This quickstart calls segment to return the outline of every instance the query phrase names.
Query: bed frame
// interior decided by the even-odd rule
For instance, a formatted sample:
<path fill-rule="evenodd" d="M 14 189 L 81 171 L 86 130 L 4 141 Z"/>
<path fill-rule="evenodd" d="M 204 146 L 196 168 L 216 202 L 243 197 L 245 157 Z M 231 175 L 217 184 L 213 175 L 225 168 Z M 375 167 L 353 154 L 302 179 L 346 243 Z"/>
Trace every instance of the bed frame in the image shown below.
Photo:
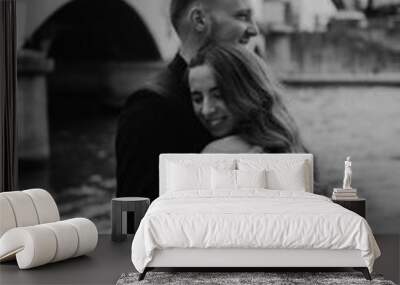
<path fill-rule="evenodd" d="M 145 269 L 139 276 L 139 280 L 143 279 L 148 271 L 158 268 L 231 268 L 240 271 L 257 268 L 261 269 L 272 268 L 338 268 L 349 267 L 362 272 L 367 281 L 372 279 L 359 250 L 340 250 L 318 249 L 250 249 L 246 248 L 218 249 L 195 249 L 171 248 L 169 249 L 156 250 L 152 260 Z M 166 178 L 166 161 L 178 159 L 180 160 L 189 159 L 207 160 L 236 159 L 242 158 L 251 159 L 259 159 L 261 155 L 263 159 L 281 160 L 298 160 L 302 159 L 306 162 L 307 168 L 306 175 L 308 179 L 308 192 L 313 192 L 313 158 L 312 154 L 161 154 L 159 164 L 160 181 L 159 188 L 160 195 L 165 192 Z"/>

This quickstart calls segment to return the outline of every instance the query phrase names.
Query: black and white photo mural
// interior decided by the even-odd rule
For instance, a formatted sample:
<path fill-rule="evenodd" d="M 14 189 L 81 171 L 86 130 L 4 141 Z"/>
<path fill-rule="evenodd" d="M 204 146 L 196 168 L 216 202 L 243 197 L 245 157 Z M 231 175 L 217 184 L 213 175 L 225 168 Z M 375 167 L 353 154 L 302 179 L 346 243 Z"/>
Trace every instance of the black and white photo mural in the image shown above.
<path fill-rule="evenodd" d="M 198 50 L 193 52 L 193 43 L 180 49 L 186 30 L 174 31 L 181 23 L 170 19 L 170 0 L 17 0 L 18 60 L 18 94 L 17 99 L 19 178 L 19 189 L 45 188 L 54 196 L 63 218 L 80 216 L 92 219 L 103 233 L 110 232 L 110 200 L 116 196 L 141 196 L 153 199 L 158 195 L 158 153 L 241 152 L 309 152 L 314 154 L 318 179 L 315 192 L 330 197 L 334 187 L 342 187 L 345 157 L 352 156 L 352 187 L 357 188 L 359 196 L 367 199 L 367 219 L 375 233 L 400 233 L 400 147 L 400 5 L 399 1 L 263 0 L 221 0 L 227 10 L 247 6 L 252 9 L 231 19 L 219 18 L 220 29 L 214 29 Z M 240 48 L 230 48 L 226 42 L 239 42 Z M 262 88 L 264 96 L 258 96 Z M 214 45 L 203 45 L 212 41 Z"/>

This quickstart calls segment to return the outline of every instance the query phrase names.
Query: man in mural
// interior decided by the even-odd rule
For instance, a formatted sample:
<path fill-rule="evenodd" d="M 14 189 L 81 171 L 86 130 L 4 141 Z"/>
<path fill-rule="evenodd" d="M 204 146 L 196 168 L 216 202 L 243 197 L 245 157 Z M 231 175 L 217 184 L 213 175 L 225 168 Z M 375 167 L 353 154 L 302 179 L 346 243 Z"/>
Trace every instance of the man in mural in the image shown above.
<path fill-rule="evenodd" d="M 171 21 L 181 41 L 180 50 L 172 62 L 152 81 L 130 96 L 120 116 L 116 141 L 117 171 L 117 197 L 130 196 L 139 196 L 148 197 L 152 200 L 158 197 L 158 158 L 160 153 L 199 153 L 211 140 L 211 136 L 198 121 L 193 112 L 189 90 L 185 76 L 188 63 L 201 47 L 209 41 L 247 44 L 252 37 L 257 35 L 258 31 L 252 16 L 250 0 L 172 0 L 170 8 Z"/>

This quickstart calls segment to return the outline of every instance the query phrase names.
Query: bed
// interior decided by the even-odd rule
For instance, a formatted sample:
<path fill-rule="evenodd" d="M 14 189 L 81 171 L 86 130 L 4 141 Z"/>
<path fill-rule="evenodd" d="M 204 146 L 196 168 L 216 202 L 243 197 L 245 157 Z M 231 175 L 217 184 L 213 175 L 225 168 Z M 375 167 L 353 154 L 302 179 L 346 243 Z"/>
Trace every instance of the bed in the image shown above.
<path fill-rule="evenodd" d="M 370 279 L 374 261 L 381 254 L 369 226 L 365 219 L 333 202 L 326 197 L 313 194 L 313 156 L 309 154 L 161 154 L 159 163 L 160 186 L 160 197 L 153 202 L 141 222 L 132 244 L 132 261 L 136 269 L 141 273 L 138 279 L 143 279 L 147 271 L 156 268 L 212 267 L 235 268 L 241 270 L 245 268 L 296 267 L 351 267 L 362 271 L 366 279 Z"/>

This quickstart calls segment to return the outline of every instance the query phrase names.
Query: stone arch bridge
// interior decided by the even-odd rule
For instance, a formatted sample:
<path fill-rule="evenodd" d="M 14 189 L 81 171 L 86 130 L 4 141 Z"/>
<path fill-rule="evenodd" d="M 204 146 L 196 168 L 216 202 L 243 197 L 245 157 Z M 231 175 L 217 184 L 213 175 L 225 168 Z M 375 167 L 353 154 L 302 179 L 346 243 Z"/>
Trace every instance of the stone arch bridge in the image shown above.
<path fill-rule="evenodd" d="M 102 0 L 19 0 L 17 5 L 18 19 L 19 46 L 23 45 L 55 15 L 62 10 L 68 9 L 71 6 L 80 2 L 97 8 L 101 5 L 108 4 L 112 2 L 117 3 L 121 9 L 130 10 L 131 14 L 136 14 L 142 22 L 143 26 L 147 31 L 142 31 L 142 33 L 148 32 L 150 35 L 162 59 L 165 60 L 171 58 L 176 51 L 178 44 L 177 38 L 168 20 L 168 9 L 170 0 Z M 114 21 L 118 21 L 118 15 L 110 15 Z M 114 11 L 118 12 L 118 9 L 111 9 L 110 13 Z M 139 36 L 138 41 L 142 40 Z M 133 27 L 126 27 L 128 29 Z M 81 19 L 75 19 L 78 21 Z"/>

